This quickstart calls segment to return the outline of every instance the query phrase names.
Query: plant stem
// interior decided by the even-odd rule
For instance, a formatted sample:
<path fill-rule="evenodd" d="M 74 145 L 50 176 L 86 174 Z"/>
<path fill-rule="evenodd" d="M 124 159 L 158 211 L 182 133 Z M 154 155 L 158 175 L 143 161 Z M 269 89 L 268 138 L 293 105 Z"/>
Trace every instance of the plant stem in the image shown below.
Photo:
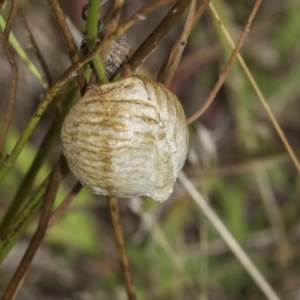
<path fill-rule="evenodd" d="M 172 8 L 167 15 L 153 31 L 143 43 L 135 52 L 131 57 L 127 63 L 130 67 L 132 71 L 136 70 L 142 61 L 144 61 L 147 56 L 156 48 L 159 42 L 163 37 L 172 27 L 175 23 L 180 17 L 188 5 L 190 4 L 191 0 L 179 0 Z"/>
<path fill-rule="evenodd" d="M 262 1 L 263 0 L 257 0 L 255 3 L 242 32 L 234 49 L 227 63 L 226 64 L 224 69 L 220 75 L 219 78 L 214 87 L 210 93 L 204 104 L 191 116 L 187 119 L 187 124 L 191 124 L 193 122 L 203 114 L 207 109 L 213 101 L 215 97 L 225 81 L 231 68 L 239 53 L 241 49 L 245 39 L 249 31 L 253 20 Z"/>
<path fill-rule="evenodd" d="M 58 0 L 48 0 L 49 5 L 51 8 L 54 14 L 56 20 L 63 36 L 68 52 L 70 59 L 72 63 L 76 63 L 79 59 L 79 57 L 78 52 L 74 43 L 72 35 L 68 25 L 64 14 L 61 8 Z M 80 68 L 76 71 L 78 76 L 77 77 L 78 83 L 80 87 L 81 94 L 83 94 L 86 84 L 85 78 L 83 70 Z"/>
<path fill-rule="evenodd" d="M 209 204 L 202 196 L 193 185 L 182 171 L 179 174 L 178 178 L 181 183 L 188 192 L 195 202 L 200 208 L 206 217 L 211 223 L 221 236 L 231 250 L 261 290 L 265 295 L 267 299 L 272 300 L 280 300 L 276 293 L 257 268 L 232 235 L 228 230 L 221 220 L 216 214 Z"/>
<path fill-rule="evenodd" d="M 87 38 L 88 50 L 92 50 L 96 44 L 98 39 L 98 22 L 99 14 L 100 0 L 90 0 L 88 6 L 87 21 L 86 26 Z M 102 84 L 108 83 L 108 80 L 106 75 L 105 66 L 100 55 L 98 54 L 93 57 L 92 61 L 93 67 L 97 75 L 99 82 Z"/>

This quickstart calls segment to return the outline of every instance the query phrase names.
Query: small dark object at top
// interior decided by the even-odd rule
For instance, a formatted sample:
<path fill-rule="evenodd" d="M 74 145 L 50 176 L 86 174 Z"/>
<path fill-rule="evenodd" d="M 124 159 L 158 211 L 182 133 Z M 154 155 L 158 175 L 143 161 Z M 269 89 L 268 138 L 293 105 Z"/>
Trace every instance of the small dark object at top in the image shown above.
<path fill-rule="evenodd" d="M 123 66 L 129 59 L 133 51 L 129 45 L 128 45 L 126 36 L 122 35 L 111 43 L 108 54 L 107 55 L 105 61 L 106 74 L 109 80 L 115 75 L 119 68 Z M 98 42 L 100 42 L 104 39 L 107 29 L 104 24 L 100 17 L 98 19 Z M 83 55 L 87 54 L 89 51 L 87 43 L 87 39 L 86 32 L 83 32 L 83 39 L 80 48 Z M 87 16 L 88 5 L 84 5 L 82 8 L 81 16 L 86 22 Z M 92 68 L 92 63 L 91 66 Z"/>

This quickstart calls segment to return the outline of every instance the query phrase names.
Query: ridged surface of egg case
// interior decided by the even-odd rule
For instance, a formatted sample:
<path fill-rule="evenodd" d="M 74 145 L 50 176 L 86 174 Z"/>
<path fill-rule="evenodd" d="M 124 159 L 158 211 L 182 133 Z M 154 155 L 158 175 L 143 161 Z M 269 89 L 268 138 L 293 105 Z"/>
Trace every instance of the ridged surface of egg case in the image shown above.
<path fill-rule="evenodd" d="M 188 147 L 188 133 L 185 116 L 181 105 L 176 96 L 162 85 L 145 77 L 139 76 L 134 76 L 115 83 L 104 85 L 96 85 L 89 87 L 85 94 L 71 110 L 64 121 L 61 133 L 64 154 L 66 158 L 70 169 L 81 183 L 96 194 L 124 197 L 141 196 L 148 196 L 158 201 L 165 201 L 172 192 L 177 176 L 185 161 Z"/>

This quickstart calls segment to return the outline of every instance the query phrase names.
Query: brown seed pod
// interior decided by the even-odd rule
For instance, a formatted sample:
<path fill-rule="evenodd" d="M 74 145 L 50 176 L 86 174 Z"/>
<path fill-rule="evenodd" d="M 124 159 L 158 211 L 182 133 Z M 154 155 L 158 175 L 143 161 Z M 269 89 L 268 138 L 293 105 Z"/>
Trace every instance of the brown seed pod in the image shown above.
<path fill-rule="evenodd" d="M 80 182 L 96 194 L 124 197 L 139 196 L 143 195 L 151 197 L 155 200 L 162 201 L 166 200 L 172 192 L 177 176 L 185 161 L 188 147 L 188 132 L 184 113 L 181 105 L 176 96 L 162 85 L 145 77 L 139 76 L 134 76 L 115 83 L 100 86 L 96 85 L 89 87 L 86 93 L 70 111 L 63 124 L 61 135 L 64 154 L 71 170 Z"/>

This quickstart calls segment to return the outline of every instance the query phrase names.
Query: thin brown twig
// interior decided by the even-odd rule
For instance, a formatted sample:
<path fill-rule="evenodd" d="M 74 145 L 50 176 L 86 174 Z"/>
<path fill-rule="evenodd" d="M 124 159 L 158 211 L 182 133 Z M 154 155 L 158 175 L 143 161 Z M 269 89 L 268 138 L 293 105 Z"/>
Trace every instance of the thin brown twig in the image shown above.
<path fill-rule="evenodd" d="M 125 0 L 115 0 L 112 4 L 110 8 L 108 10 L 105 16 L 103 21 L 107 28 L 106 35 L 108 35 L 115 31 L 116 30 L 118 26 L 121 13 Z"/>
<path fill-rule="evenodd" d="M 192 28 L 194 28 L 198 21 L 206 10 L 206 9 L 209 4 L 211 0 L 202 0 L 201 4 L 197 7 L 195 15 L 193 19 Z"/>
<path fill-rule="evenodd" d="M 18 9 L 18 17 L 28 36 L 31 46 L 34 51 L 42 69 L 46 77 L 48 84 L 48 86 L 52 86 L 52 84 L 53 82 L 51 73 L 43 56 L 38 46 L 26 20 L 24 14 L 20 11 L 22 10 Z"/>
<path fill-rule="evenodd" d="M 124 278 L 128 297 L 129 300 L 135 300 L 137 299 L 136 294 L 131 275 L 129 261 L 127 255 L 121 226 L 119 221 L 119 217 L 117 203 L 117 198 L 115 197 L 108 197 L 108 201 L 110 213 L 116 241 L 118 253 L 120 260 L 121 265 Z"/>
<path fill-rule="evenodd" d="M 107 34 L 108 35 L 114 31 L 115 30 L 116 30 L 115 24 L 117 24 L 116 20 L 115 22 L 111 24 L 111 19 L 118 18 L 118 14 L 121 13 L 121 9 L 123 5 L 124 0 L 115 0 L 113 5 L 112 6 L 109 10 L 104 19 L 104 23 L 108 25 L 108 29 Z M 130 18 L 136 19 L 141 18 L 150 13 L 154 10 L 175 1 L 176 0 L 154 0 L 149 4 L 143 7 Z M 114 29 L 114 30 L 109 29 L 111 28 Z"/>
<path fill-rule="evenodd" d="M 187 21 L 183 32 L 178 39 L 173 47 L 171 52 L 167 60 L 163 65 L 157 77 L 158 81 L 163 82 L 165 86 L 169 86 L 176 71 L 182 55 L 182 53 L 185 47 L 187 39 L 190 33 L 197 23 L 200 18 L 203 14 L 209 4 L 210 0 L 203 0 L 199 6 L 198 6 L 191 22 L 193 24 L 188 24 L 191 23 Z M 166 78 L 163 80 L 164 76 Z"/>
<path fill-rule="evenodd" d="M 52 214 L 50 219 L 48 223 L 47 230 L 46 232 L 48 233 L 49 231 L 58 220 L 59 219 L 61 218 L 64 213 L 68 208 L 76 196 L 79 192 L 81 190 L 82 186 L 78 181 L 73 188 L 54 212 Z"/>
<path fill-rule="evenodd" d="M 257 285 L 265 295 L 267 299 L 272 300 L 280 300 L 276 293 L 257 268 L 241 247 L 236 240 L 227 229 L 221 220 L 210 206 L 207 200 L 202 197 L 202 196 L 182 171 L 178 174 L 178 179 L 194 200 L 206 217 L 218 232 L 231 250 Z"/>
<path fill-rule="evenodd" d="M 146 15 L 150 13 L 154 10 L 158 8 L 174 1 L 175 0 L 155 0 L 148 5 L 143 7 L 135 13 L 122 24 L 121 24 L 117 30 L 116 30 L 102 41 L 103 46 L 108 46 L 111 42 L 120 36 L 124 33 L 132 26 L 138 21 L 143 19 Z M 141 45 L 141 47 L 135 51 L 134 55 L 138 55 L 139 57 L 138 61 L 136 61 L 131 57 L 126 66 L 128 69 L 128 65 L 133 71 L 136 68 L 132 66 L 132 63 L 137 67 L 146 57 L 153 49 L 153 48 L 157 46 L 153 45 L 148 50 L 144 57 L 143 54 L 139 55 L 140 49 L 143 45 Z M 167 29 L 166 32 L 168 31 Z"/>
<path fill-rule="evenodd" d="M 179 0 L 172 8 L 166 16 L 160 23 L 152 32 L 139 48 L 137 49 L 128 61 L 127 65 L 130 65 L 130 69 L 134 72 L 138 67 L 145 59 L 157 46 L 159 42 L 163 37 L 170 29 L 180 17 L 184 11 L 191 1 L 192 0 Z"/>
<path fill-rule="evenodd" d="M 129 18 L 132 19 L 141 19 L 146 15 L 150 13 L 154 10 L 160 7 L 168 4 L 175 1 L 176 0 L 154 0 L 154 1 L 147 5 L 143 7 L 133 15 Z"/>
<path fill-rule="evenodd" d="M 107 36 L 114 32 L 117 28 L 118 26 L 121 13 L 122 9 L 123 6 L 125 1 L 123 0 L 115 0 L 114 2 L 109 9 L 105 16 L 104 20 L 104 24 L 106 24 L 107 29 L 106 34 Z M 106 57 L 109 52 L 110 48 L 108 45 L 102 52 L 102 58 L 105 62 Z"/>
<path fill-rule="evenodd" d="M 187 124 L 191 124 L 193 122 L 205 112 L 212 102 L 223 84 L 237 56 L 250 29 L 251 24 L 256 14 L 258 9 L 261 4 L 262 0 L 256 0 L 256 1 L 251 12 L 242 32 L 237 43 L 235 48 L 226 65 L 219 77 L 219 79 L 212 90 L 205 102 L 200 108 L 200 109 L 187 119 Z"/>
<path fill-rule="evenodd" d="M 241 55 L 237 56 L 239 62 L 257 95 L 267 114 L 271 122 L 279 136 L 288 153 L 296 168 L 300 174 L 300 164 L 298 159 L 294 151 L 286 137 L 277 120 L 269 106 L 262 92 L 250 71 Z M 210 3 L 210 8 L 215 16 L 217 20 L 220 24 L 220 26 L 231 46 L 234 48 L 234 45 L 224 25 L 220 21 L 219 17 L 215 10 L 214 6 Z"/>
<path fill-rule="evenodd" d="M 8 17 L 5 29 L 4 29 L 1 41 L 3 48 L 9 62 L 11 69 L 12 76 L 11 79 L 11 85 L 8 106 L 5 116 L 0 136 L 0 157 L 1 157 L 12 118 L 15 105 L 16 96 L 18 79 L 18 66 L 13 53 L 9 45 L 8 40 L 9 42 L 9 37 L 13 23 L 18 10 L 19 0 L 13 0 L 12 3 L 11 9 Z"/>
<path fill-rule="evenodd" d="M 188 37 L 192 29 L 193 19 L 195 12 L 196 4 L 196 0 L 192 0 L 190 9 L 188 17 L 182 33 L 178 39 L 177 40 L 170 53 L 166 62 L 165 67 L 162 68 L 162 72 L 158 75 L 158 81 L 161 81 L 167 88 L 170 84 L 178 66 L 183 52 L 187 42 Z M 163 81 L 162 81 L 161 76 L 162 78 L 163 74 L 167 74 L 166 75 Z"/>
<path fill-rule="evenodd" d="M 72 63 L 76 63 L 79 59 L 79 57 L 78 52 L 76 48 L 69 28 L 66 21 L 64 14 L 60 5 L 58 1 L 56 0 L 47 0 L 54 13 L 55 17 L 61 31 Z M 81 68 L 77 70 L 78 77 L 78 83 L 82 94 L 83 94 L 86 84 L 84 73 L 82 69 Z"/>
<path fill-rule="evenodd" d="M 50 217 L 55 198 L 61 181 L 63 177 L 62 171 L 63 167 L 62 165 L 65 164 L 65 160 L 62 154 L 58 163 L 53 172 L 48 188 L 45 198 L 44 203 L 39 222 L 38 226 L 34 235 L 22 259 L 2 298 L 2 300 L 10 300 L 14 298 L 23 280 L 38 249 L 44 238 Z"/>

